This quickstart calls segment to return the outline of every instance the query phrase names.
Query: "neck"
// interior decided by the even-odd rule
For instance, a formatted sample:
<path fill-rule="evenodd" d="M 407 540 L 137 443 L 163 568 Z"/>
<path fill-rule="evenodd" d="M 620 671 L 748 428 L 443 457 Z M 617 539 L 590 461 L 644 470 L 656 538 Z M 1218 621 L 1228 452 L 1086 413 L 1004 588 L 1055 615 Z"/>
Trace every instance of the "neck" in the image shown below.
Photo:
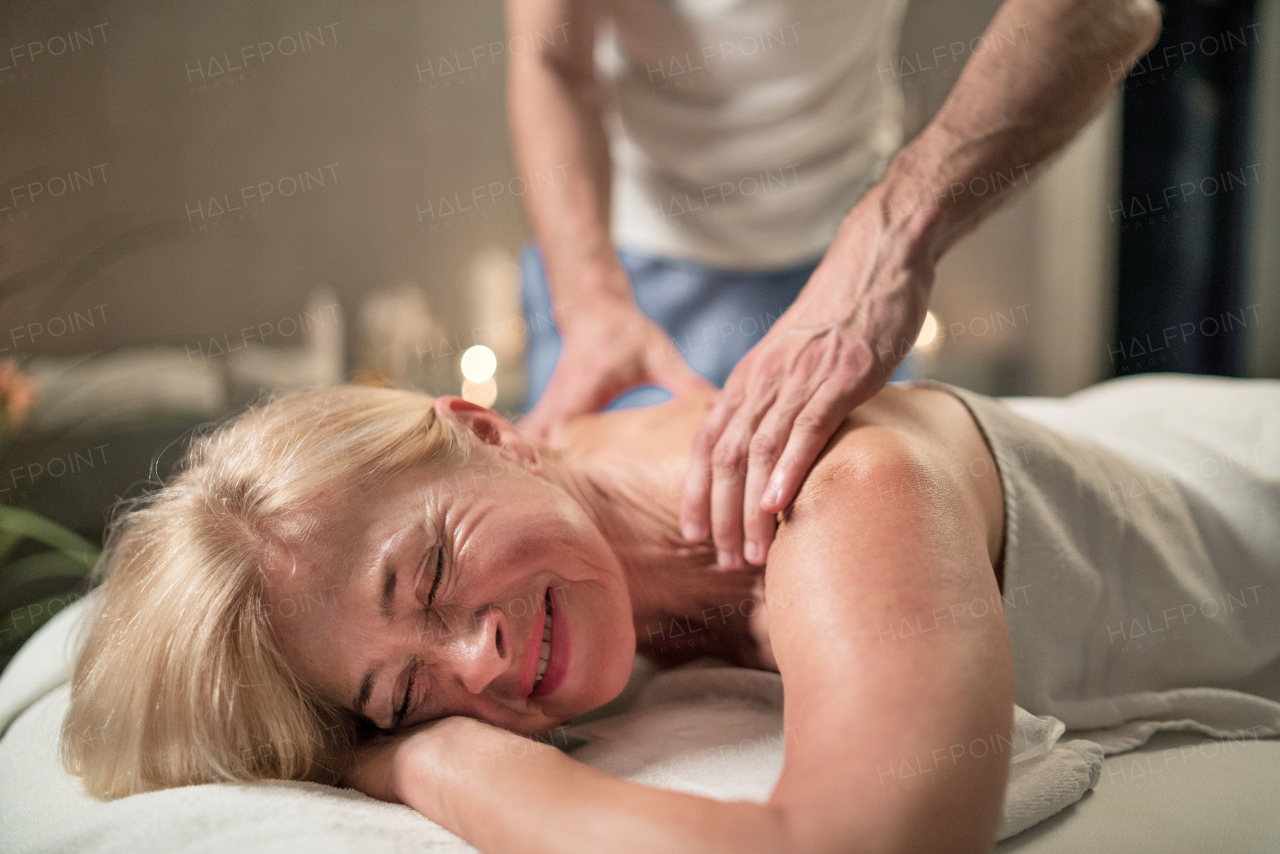
<path fill-rule="evenodd" d="M 639 465 L 620 460 L 603 463 L 587 463 L 566 458 L 562 453 L 552 452 L 543 456 L 544 471 L 549 479 L 577 500 L 608 542 L 624 570 L 637 620 L 659 613 L 679 613 L 699 603 L 698 591 L 714 579 L 715 552 L 711 543 L 688 544 L 680 534 L 674 499 L 658 480 Z"/>
<path fill-rule="evenodd" d="M 715 569 L 715 551 L 711 543 L 687 544 L 678 531 L 677 508 L 680 496 L 663 489 L 654 470 L 624 459 L 587 463 L 551 453 L 544 458 L 544 470 L 549 479 L 577 500 L 604 536 L 623 568 L 629 592 L 639 649 L 662 664 L 675 664 L 702 656 L 718 657 L 753 667 L 777 668 L 768 656 L 763 656 L 748 624 L 763 598 L 763 571 L 723 572 Z"/>

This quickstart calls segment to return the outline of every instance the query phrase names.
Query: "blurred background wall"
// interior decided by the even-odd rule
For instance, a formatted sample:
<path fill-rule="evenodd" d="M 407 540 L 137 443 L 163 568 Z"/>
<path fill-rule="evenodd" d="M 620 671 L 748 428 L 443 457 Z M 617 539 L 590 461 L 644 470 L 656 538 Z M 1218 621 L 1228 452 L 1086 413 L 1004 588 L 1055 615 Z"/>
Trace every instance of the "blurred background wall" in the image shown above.
<path fill-rule="evenodd" d="M 511 163 L 503 106 L 505 56 L 524 45 L 504 34 L 500 2 L 255 3 L 17 2 L 0 11 L 0 355 L 67 355 L 145 345 L 170 345 L 194 363 L 236 363 L 236 348 L 301 346 L 306 329 L 342 321 L 342 371 L 381 370 L 436 391 L 456 391 L 460 350 L 479 342 L 497 350 L 499 407 L 515 412 L 521 404 L 520 345 L 512 258 L 525 236 L 519 196 L 526 182 L 554 176 L 516 176 Z M 1108 344 L 1113 336 L 1119 192 L 1119 96 L 1044 177 L 951 253 L 943 263 L 934 308 L 941 330 L 926 363 L 931 373 L 991 393 L 1065 393 L 1109 375 Z M 909 130 L 919 129 L 945 97 L 998 0 L 916 0 L 910 7 L 895 76 L 907 99 Z M 1276 199 L 1275 107 L 1260 111 L 1256 221 L 1273 239 L 1255 241 L 1253 276 L 1274 299 Z M 1249 365 L 1256 373 L 1276 372 L 1275 336 L 1257 336 Z M 1275 71 L 1276 2 L 1262 3 L 1266 57 Z"/>
<path fill-rule="evenodd" d="M 523 332 L 514 259 L 527 234 L 519 201 L 528 185 L 557 176 L 515 174 L 505 127 L 505 60 L 534 34 L 505 34 L 500 0 L 392 2 L 73 2 L 6 0 L 0 17 L 0 403 L 27 410 L 20 428 L 0 417 L 0 524 L 20 507 L 37 511 L 97 541 L 116 497 L 137 494 L 165 475 L 192 430 L 270 392 L 356 379 L 472 396 L 514 415 L 523 405 Z M 1245 247 L 1224 250 L 1246 292 L 1245 370 L 1255 376 L 1280 376 L 1280 0 L 1221 0 L 1256 12 L 1249 26 L 1253 87 L 1226 104 L 1187 70 L 1214 74 L 1207 48 L 1165 67 L 1141 63 L 1115 98 L 1045 174 L 958 246 L 942 261 L 933 303 L 932 339 L 916 347 L 924 373 L 990 394 L 1065 394 L 1127 369 L 1135 348 L 1119 337 L 1121 314 L 1141 331 L 1143 302 L 1163 296 L 1161 275 L 1144 275 L 1163 249 L 1185 243 L 1167 219 L 1129 216 L 1135 191 L 1121 189 L 1146 151 L 1122 105 L 1136 88 L 1176 94 L 1206 127 L 1247 100 L 1253 107 L 1242 164 L 1251 179 L 1232 216 L 1247 215 Z M 904 92 L 908 136 L 918 131 L 941 105 L 998 5 L 998 0 L 912 0 L 895 64 L 880 73 Z M 40 543 L 16 539 L 0 525 L 0 662 L 39 623 L 84 589 L 79 570 L 50 562 Z M 11 359 L 33 379 L 39 399 L 26 408 L 26 390 L 12 386 Z M 1124 261 L 1155 295 L 1137 298 L 1118 275 Z M 1144 256 L 1127 250 L 1137 227 L 1160 229 Z M 472 383 L 464 388 L 462 354 L 477 344 L 488 348 L 468 369 Z M 1167 0 L 1192 18 L 1219 3 Z"/>
<path fill-rule="evenodd" d="M 514 256 L 527 235 L 519 198 L 530 183 L 556 177 L 515 174 L 504 120 L 505 59 L 533 34 L 506 35 L 500 1 L 148 3 L 11 0 L 0 7 L 0 359 L 19 358 L 46 391 L 33 421 L 37 434 L 79 444 L 111 432 L 136 437 L 135 458 L 149 456 L 158 438 L 225 413 L 267 391 L 363 376 L 444 393 L 462 389 L 461 354 L 476 343 L 492 349 L 497 367 L 478 367 L 499 410 L 517 414 L 523 402 L 522 331 Z M 944 258 L 933 303 L 937 334 L 920 353 L 927 374 L 992 394 L 1064 394 L 1116 373 L 1117 264 L 1121 232 L 1122 91 L 1044 175 Z M 1276 315 L 1280 221 L 1280 0 L 1257 3 L 1250 201 L 1248 372 L 1280 376 Z M 998 5 L 998 0 L 913 0 L 894 67 L 881 72 L 904 91 L 909 135 L 920 129 L 942 103 Z M 0 476 L 0 501 L 27 500 L 59 485 L 46 474 L 24 485 Z M 1153 85 L 1154 71 L 1141 68 L 1124 86 Z M 5 463 L 10 470 L 27 458 L 11 448 Z"/>
<path fill-rule="evenodd" d="M 494 252 L 510 254 L 521 241 L 522 225 L 505 138 L 502 53 L 450 72 L 448 59 L 504 41 L 500 3 L 81 3 L 15 2 L 0 8 L 0 152 L 0 177 L 8 210 L 0 210 L 0 302 L 5 327 L 0 346 L 20 353 L 65 354 L 143 344 L 169 344 L 192 352 L 194 361 L 223 358 L 211 338 L 279 346 L 298 344 L 295 321 L 315 293 L 330 293 L 347 319 L 347 369 L 357 368 L 361 303 L 381 289 L 411 287 L 424 296 L 442 334 L 465 336 L 486 308 L 475 304 L 475 279 L 492 274 Z M 440 198 L 469 199 L 470 209 L 441 213 Z M 56 318 L 77 310 L 83 315 L 66 329 Z M 492 194 L 473 201 L 472 188 L 496 186 Z"/>

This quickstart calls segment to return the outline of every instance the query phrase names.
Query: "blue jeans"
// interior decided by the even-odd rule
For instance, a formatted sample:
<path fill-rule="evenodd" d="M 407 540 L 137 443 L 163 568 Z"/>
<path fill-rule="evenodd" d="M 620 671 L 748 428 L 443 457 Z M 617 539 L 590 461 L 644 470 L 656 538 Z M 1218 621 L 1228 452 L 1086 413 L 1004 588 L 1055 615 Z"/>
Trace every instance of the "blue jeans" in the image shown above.
<path fill-rule="evenodd" d="M 618 254 L 632 281 L 639 308 L 666 331 L 690 367 L 721 388 L 736 364 L 794 301 L 821 259 L 779 271 L 731 271 L 621 248 Z M 562 341 L 554 324 L 551 301 L 540 255 L 534 244 L 527 244 L 521 256 L 523 306 L 529 334 L 526 411 L 531 408 L 542 394 L 558 359 Z M 670 392 L 655 386 L 645 386 L 627 391 L 609 405 L 609 409 L 655 404 L 670 397 Z M 905 378 L 901 369 L 895 379 Z"/>

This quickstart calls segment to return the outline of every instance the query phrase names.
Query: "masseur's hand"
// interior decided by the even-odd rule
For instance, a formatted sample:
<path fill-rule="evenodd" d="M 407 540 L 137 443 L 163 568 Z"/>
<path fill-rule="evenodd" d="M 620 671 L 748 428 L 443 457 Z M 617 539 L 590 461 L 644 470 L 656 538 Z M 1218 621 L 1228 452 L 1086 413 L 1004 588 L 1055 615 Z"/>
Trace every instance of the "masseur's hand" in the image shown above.
<path fill-rule="evenodd" d="M 896 233 L 881 205 L 882 194 L 877 186 L 847 216 L 830 250 L 794 303 L 734 369 L 694 442 L 680 514 L 683 536 L 695 543 L 713 535 L 721 569 L 764 563 L 775 532 L 776 514 L 790 503 L 819 453 L 851 410 L 882 388 L 909 350 L 923 322 L 934 274 L 933 261 L 907 248 L 910 242 Z"/>
<path fill-rule="evenodd" d="M 597 300 L 589 305 L 567 307 L 561 319 L 562 348 L 554 371 L 542 396 L 535 407 L 520 423 L 520 430 L 533 440 L 546 445 L 558 445 L 561 430 L 573 417 L 602 409 L 622 393 L 637 386 L 649 384 L 661 386 L 678 396 L 699 392 L 714 386 L 688 366 L 669 336 L 640 310 L 631 299 L 610 297 Z"/>

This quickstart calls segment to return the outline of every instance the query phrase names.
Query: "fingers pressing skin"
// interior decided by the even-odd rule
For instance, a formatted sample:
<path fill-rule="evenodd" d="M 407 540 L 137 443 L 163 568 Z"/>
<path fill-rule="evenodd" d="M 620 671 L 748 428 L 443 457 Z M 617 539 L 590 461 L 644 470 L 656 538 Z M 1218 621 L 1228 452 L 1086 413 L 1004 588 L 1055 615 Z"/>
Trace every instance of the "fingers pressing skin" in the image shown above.
<path fill-rule="evenodd" d="M 710 536 L 710 498 L 712 483 L 711 456 L 715 446 L 729 420 L 736 410 L 740 397 L 735 386 L 731 384 L 718 394 L 711 410 L 696 434 L 692 445 L 680 516 L 683 536 L 690 542 L 703 542 Z"/>
<path fill-rule="evenodd" d="M 808 402 L 807 389 L 797 383 L 789 383 L 773 406 L 757 428 L 749 446 L 748 472 L 744 500 L 743 526 L 745 539 L 744 554 L 747 561 L 756 565 L 764 565 L 777 527 L 776 513 L 782 508 L 774 509 L 764 506 L 763 495 L 782 454 L 796 417 Z"/>
<path fill-rule="evenodd" d="M 768 404 L 768 398 L 748 399 L 736 409 L 712 451 L 711 528 L 717 549 L 717 564 L 721 569 L 740 568 L 743 564 L 743 534 L 744 490 L 748 473 L 747 458 L 749 445 Z"/>
<path fill-rule="evenodd" d="M 796 401 L 796 412 L 787 419 L 785 429 L 780 431 L 781 441 L 772 446 L 777 452 L 773 459 L 768 487 L 758 501 L 762 512 L 776 513 L 785 508 L 794 498 L 808 472 L 827 443 L 854 406 L 871 395 L 883 385 L 883 379 L 875 376 L 876 369 L 867 347 L 854 347 L 841 362 L 806 398 Z"/>
<path fill-rule="evenodd" d="M 810 468 L 852 408 L 851 400 L 856 393 L 845 392 L 838 383 L 828 382 L 823 384 L 794 420 L 785 448 L 773 470 L 769 487 L 759 504 L 761 512 L 779 512 L 793 500 Z"/>
<path fill-rule="evenodd" d="M 611 392 L 606 383 L 599 381 L 575 381 L 566 377 L 566 372 L 554 374 L 537 405 L 519 423 L 519 428 L 528 437 L 539 444 L 554 446 L 559 444 L 561 434 L 566 424 L 578 415 L 593 411 L 603 405 L 595 402 Z"/>
<path fill-rule="evenodd" d="M 718 401 L 695 438 L 680 515 L 684 537 L 696 543 L 714 537 L 720 567 L 765 563 L 776 529 L 776 515 L 794 499 L 810 467 L 852 409 L 881 388 L 905 356 L 922 323 L 933 279 L 933 259 L 906 251 L 901 244 L 883 233 L 882 208 L 872 192 L 842 225 L 842 233 L 797 300 L 734 369 Z"/>
<path fill-rule="evenodd" d="M 805 330 L 793 330 L 787 334 L 789 349 L 766 351 L 754 365 L 749 378 L 750 392 L 736 411 L 713 449 L 711 528 L 717 547 L 720 568 L 739 568 L 742 556 L 754 564 L 764 564 L 777 521 L 761 507 L 761 496 L 790 433 L 794 419 L 810 401 L 824 378 L 830 376 L 840 346 L 830 328 Z"/>
<path fill-rule="evenodd" d="M 521 431 L 533 441 L 552 446 L 558 444 L 564 428 L 573 417 L 602 409 L 624 392 L 639 385 L 651 384 L 662 386 L 678 396 L 702 392 L 715 387 L 690 367 L 665 332 L 635 307 L 602 312 L 589 323 L 579 325 L 579 331 L 563 336 L 560 356 L 540 401 L 519 424 Z"/>
<path fill-rule="evenodd" d="M 839 347 L 828 324 L 820 328 L 785 332 L 779 346 L 754 351 L 740 363 L 695 441 L 682 508 L 682 530 L 690 540 L 714 535 L 719 568 L 741 568 L 743 561 L 763 565 L 776 528 L 775 513 L 760 506 L 762 496 L 796 418 L 830 370 L 824 364 L 832 361 L 832 347 Z"/>
<path fill-rule="evenodd" d="M 751 565 L 764 566 L 776 529 L 776 515 L 762 510 L 760 499 L 769 475 L 769 455 L 756 451 L 757 441 L 753 438 L 751 445 L 743 502 L 744 507 L 742 516 L 744 541 L 743 550 L 744 559 Z"/>
<path fill-rule="evenodd" d="M 628 370 L 611 370 L 598 359 L 593 360 L 579 351 L 585 348 L 566 343 L 562 348 L 561 356 L 539 402 L 520 423 L 520 428 L 530 439 L 549 446 L 558 445 L 563 428 L 572 418 L 601 408 L 632 384 Z"/>

